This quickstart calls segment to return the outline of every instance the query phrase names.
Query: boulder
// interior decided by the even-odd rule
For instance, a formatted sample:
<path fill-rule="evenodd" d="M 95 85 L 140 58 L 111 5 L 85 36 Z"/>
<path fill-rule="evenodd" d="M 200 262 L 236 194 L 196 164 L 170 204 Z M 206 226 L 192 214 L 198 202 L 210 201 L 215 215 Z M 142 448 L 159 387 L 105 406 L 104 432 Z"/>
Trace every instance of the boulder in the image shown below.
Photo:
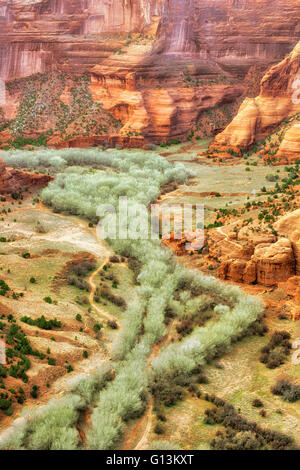
<path fill-rule="evenodd" d="M 279 282 L 285 281 L 296 274 L 296 265 L 295 258 L 291 241 L 285 238 L 283 238 L 273 244 L 262 244 L 257 246 L 253 256 L 253 260 L 256 264 L 257 279 L 257 283 L 267 286 L 275 285 Z"/>

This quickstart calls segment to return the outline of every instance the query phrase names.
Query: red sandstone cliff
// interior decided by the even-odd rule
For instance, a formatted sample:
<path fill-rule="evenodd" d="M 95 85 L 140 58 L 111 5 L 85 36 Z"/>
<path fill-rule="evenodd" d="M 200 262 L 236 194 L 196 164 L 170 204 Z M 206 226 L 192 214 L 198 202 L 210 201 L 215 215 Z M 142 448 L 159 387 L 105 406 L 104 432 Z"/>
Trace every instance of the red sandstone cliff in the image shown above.
<path fill-rule="evenodd" d="M 21 190 L 22 191 L 26 187 L 42 187 L 47 185 L 53 178 L 52 176 L 48 175 L 38 174 L 12 169 L 6 169 L 4 162 L 0 157 L 0 193 L 3 194 L 14 192 Z"/>
<path fill-rule="evenodd" d="M 284 119 L 300 113 L 300 101 L 299 97 L 300 85 L 300 41 L 293 50 L 282 62 L 277 65 L 273 66 L 266 74 L 261 83 L 261 90 L 260 95 L 256 98 L 250 99 L 246 99 L 241 106 L 238 114 L 223 132 L 217 136 L 211 146 L 212 149 L 225 150 L 229 148 L 247 148 L 273 131 L 281 124 Z M 280 159 L 285 159 L 293 162 L 299 158 L 300 150 L 300 130 L 298 119 L 295 119 L 289 127 L 284 130 L 284 135 L 279 147 L 276 157 Z"/>
<path fill-rule="evenodd" d="M 109 2 L 90 0 L 39 0 L 34 2 L 22 0 L 15 2 L 0 0 L 0 78 L 10 80 L 35 74 L 62 71 L 68 74 L 89 72 L 91 79 L 90 91 L 93 99 L 115 118 L 121 120 L 122 127 L 106 131 L 108 135 L 114 134 L 137 139 L 142 136 L 157 141 L 170 137 L 186 135 L 206 109 L 235 101 L 244 91 L 243 79 L 251 66 L 259 64 L 265 67 L 282 59 L 293 47 L 300 36 L 300 6 L 298 0 L 201 0 L 114 0 Z M 21 95 L 11 92 L 7 98 L 4 119 L 15 119 Z M 44 119 L 43 131 L 53 128 L 53 120 Z M 66 130 L 67 136 L 76 135 L 72 126 Z M 69 86 L 62 94 L 68 102 Z M 63 139 L 55 135 L 52 139 L 54 143 Z M 106 118 L 101 117 L 102 124 Z"/>

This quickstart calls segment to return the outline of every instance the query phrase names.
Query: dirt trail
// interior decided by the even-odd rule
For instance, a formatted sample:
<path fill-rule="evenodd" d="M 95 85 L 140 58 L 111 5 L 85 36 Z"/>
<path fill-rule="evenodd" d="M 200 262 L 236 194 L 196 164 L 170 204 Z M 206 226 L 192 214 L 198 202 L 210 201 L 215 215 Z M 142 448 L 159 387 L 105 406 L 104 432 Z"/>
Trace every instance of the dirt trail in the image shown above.
<path fill-rule="evenodd" d="M 107 313 L 101 308 L 95 304 L 94 299 L 94 295 L 96 290 L 96 286 L 94 282 L 94 279 L 108 262 L 110 257 L 111 253 L 97 234 L 97 230 L 87 227 L 85 223 L 73 218 L 72 219 L 67 215 L 58 214 L 47 208 L 44 205 L 40 200 L 37 207 L 26 207 L 15 210 L 13 213 L 18 213 L 31 210 L 41 211 L 56 217 L 66 220 L 71 220 L 75 224 L 85 231 L 90 233 L 94 237 L 96 236 L 98 242 L 101 247 L 106 255 L 105 259 L 101 265 L 91 275 L 88 280 L 89 285 L 90 289 L 89 301 L 90 305 L 99 315 L 107 320 L 116 322 L 119 328 L 119 323 L 115 317 Z"/>
<path fill-rule="evenodd" d="M 124 445 L 124 450 L 130 450 L 136 436 L 140 429 L 144 428 L 143 432 L 138 441 L 135 445 L 132 450 L 146 450 L 149 436 L 152 426 L 152 414 L 154 405 L 152 395 L 148 392 L 148 401 L 149 403 L 147 411 L 140 419 L 130 434 Z M 157 356 L 162 346 L 166 346 L 170 343 L 171 339 L 170 332 L 174 324 L 174 320 L 170 325 L 166 336 L 159 345 L 153 345 L 152 352 L 148 358 L 148 368 L 150 368 L 151 360 L 156 356 Z"/>
<path fill-rule="evenodd" d="M 97 229 L 94 230 L 86 226 L 84 222 L 79 221 L 75 219 L 71 219 L 73 223 L 79 226 L 84 230 L 87 231 L 94 236 L 96 236 L 98 242 L 106 254 L 106 258 L 98 268 L 91 275 L 88 280 L 90 290 L 89 299 L 90 306 L 100 314 L 100 316 L 110 321 L 113 321 L 117 323 L 118 327 L 120 326 L 117 320 L 114 316 L 110 315 L 103 309 L 96 305 L 94 301 L 94 295 L 96 290 L 96 286 L 94 282 L 95 278 L 103 268 L 109 261 L 109 256 L 110 258 L 111 252 L 107 248 L 99 237 L 97 233 Z M 38 208 L 42 211 L 61 218 L 65 219 L 66 216 L 54 213 L 50 210 L 46 208 L 40 200 Z"/>
<path fill-rule="evenodd" d="M 107 263 L 109 260 L 109 254 L 104 261 L 99 267 L 97 270 L 92 273 L 88 280 L 89 285 L 90 287 L 89 302 L 92 308 L 93 308 L 103 317 L 110 321 L 116 322 L 119 328 L 120 326 L 117 320 L 114 316 L 110 315 L 101 308 L 97 306 L 94 300 L 94 295 L 96 290 L 96 286 L 94 282 L 95 278 Z"/>
<path fill-rule="evenodd" d="M 224 236 L 227 242 L 239 248 L 240 250 L 241 246 L 239 244 L 230 240 L 229 239 L 227 234 L 223 231 L 221 227 L 218 227 L 217 230 L 217 232 Z"/>
<path fill-rule="evenodd" d="M 40 211 L 65 220 L 65 221 L 69 221 L 81 227 L 85 231 L 96 237 L 98 242 L 101 246 L 106 255 L 105 259 L 101 264 L 91 275 L 88 280 L 90 288 L 89 302 L 91 307 L 106 320 L 114 321 L 120 326 L 116 318 L 106 312 L 95 304 L 94 299 L 94 295 L 96 288 L 94 281 L 99 272 L 103 269 L 104 265 L 108 263 L 111 253 L 98 236 L 96 231 L 89 227 L 87 227 L 85 223 L 75 219 L 71 219 L 68 215 L 64 215 L 58 214 L 45 207 L 40 200 L 37 207 L 25 207 L 17 209 L 11 212 L 11 214 L 15 214 L 30 211 Z M 57 383 L 53 386 L 51 391 L 37 400 L 35 400 L 29 405 L 35 408 L 47 404 L 50 398 L 60 397 L 63 393 L 64 387 L 64 383 L 69 381 L 70 377 L 63 376 L 58 379 Z M 85 442 L 85 432 L 89 425 L 90 410 L 87 410 L 83 415 L 83 423 L 77 424 L 76 426 L 83 442 Z M 11 422 L 11 418 L 7 418 L 7 424 L 2 420 L 3 429 L 9 426 Z M 99 360 L 97 364 L 99 367 Z"/>
<path fill-rule="evenodd" d="M 107 263 L 108 264 L 111 253 L 103 243 L 103 240 L 99 239 L 97 232 L 91 228 L 87 227 L 85 223 L 75 219 L 70 219 L 69 216 L 55 213 L 51 210 L 45 207 L 40 200 L 37 207 L 32 208 L 30 207 L 16 210 L 14 213 L 22 212 L 28 210 L 39 210 L 43 212 L 66 220 L 70 220 L 77 225 L 97 238 L 98 242 L 106 253 L 105 259 L 101 264 L 89 277 L 88 282 L 90 287 L 89 302 L 91 307 L 102 317 L 107 320 L 116 322 L 119 328 L 120 327 L 119 323 L 114 316 L 110 315 L 97 305 L 95 304 L 94 297 L 96 286 L 94 281 L 96 277 Z M 124 446 L 124 450 L 129 450 L 136 437 L 139 430 L 144 428 L 143 433 L 134 447 L 133 450 L 141 450 L 147 448 L 148 438 L 151 431 L 152 425 L 153 399 L 150 393 L 148 393 L 148 403 L 149 403 L 147 411 L 138 422 L 131 433 Z M 168 345 L 171 339 L 170 336 L 170 331 L 174 322 L 171 322 L 168 333 L 159 345 L 153 347 L 152 352 L 148 358 L 148 367 L 151 368 L 150 364 L 153 357 L 157 355 L 163 345 Z M 89 427 L 88 412 L 85 418 L 85 425 L 83 426 L 78 425 L 78 431 L 83 442 L 85 441 L 85 430 Z"/>

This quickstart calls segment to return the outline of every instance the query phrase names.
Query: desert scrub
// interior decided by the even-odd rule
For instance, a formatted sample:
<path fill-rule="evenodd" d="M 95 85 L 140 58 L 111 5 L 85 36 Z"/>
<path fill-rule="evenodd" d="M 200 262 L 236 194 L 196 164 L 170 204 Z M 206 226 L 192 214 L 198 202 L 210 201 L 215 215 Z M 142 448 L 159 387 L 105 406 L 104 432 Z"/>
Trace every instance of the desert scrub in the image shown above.
<path fill-rule="evenodd" d="M 115 358 L 125 360 L 120 371 L 116 366 L 116 378 L 100 396 L 99 403 L 92 415 L 92 426 L 88 434 L 89 447 L 100 449 L 110 449 L 118 442 L 127 420 L 135 417 L 144 410 L 148 378 L 146 373 L 147 367 L 146 359 L 150 353 L 152 345 L 158 342 L 167 333 L 164 322 L 166 308 L 172 300 L 180 279 L 185 277 L 193 290 L 197 289 L 223 298 L 225 303 L 233 304 L 233 308 L 220 308 L 221 321 L 209 328 L 196 331 L 192 337 L 173 347 L 178 349 L 173 366 L 182 373 L 189 375 L 198 365 L 216 354 L 221 348 L 228 347 L 257 317 L 262 310 L 262 305 L 254 298 L 244 295 L 239 289 L 223 285 L 213 278 L 209 278 L 185 271 L 173 262 L 171 252 L 161 246 L 159 240 L 129 240 L 118 239 L 109 241 L 117 254 L 139 261 L 139 271 L 136 278 L 138 286 L 137 291 L 139 301 L 134 305 L 130 304 L 128 323 L 134 326 L 130 335 L 123 333 L 113 348 Z M 117 209 L 119 196 L 127 195 L 129 205 L 138 202 L 148 205 L 156 199 L 162 186 L 173 181 L 183 182 L 188 176 L 183 167 L 171 165 L 160 157 L 131 153 L 129 158 L 120 160 L 119 154 L 93 151 L 90 154 L 94 159 L 98 152 L 99 161 L 119 170 L 118 175 L 109 171 L 79 175 L 70 171 L 60 175 L 42 193 L 43 201 L 58 210 L 86 216 L 94 222 L 99 203 L 110 203 Z M 160 358 L 153 361 L 154 371 L 158 373 Z M 169 351 L 169 346 L 163 354 L 162 364 Z M 67 156 L 74 155 L 79 151 L 71 151 Z M 143 334 L 138 343 L 136 342 L 142 330 Z M 198 344 L 204 339 L 203 348 Z M 123 316 L 127 317 L 127 309 Z M 105 161 L 109 154 L 110 160 Z M 190 342 L 187 347 L 185 341 Z"/>
<path fill-rule="evenodd" d="M 152 361 L 154 375 L 162 376 L 166 373 L 172 371 L 179 374 L 190 375 L 197 365 L 202 365 L 208 360 L 216 356 L 229 347 L 231 343 L 237 340 L 258 317 L 264 309 L 262 302 L 251 296 L 245 294 L 239 289 L 233 286 L 228 286 L 219 282 L 214 278 L 205 277 L 201 274 L 195 272 L 193 277 L 209 292 L 213 292 L 233 302 L 233 308 L 224 311 L 218 322 L 206 327 L 197 329 L 189 336 L 181 342 L 172 344 L 162 351 L 160 355 Z"/>
<path fill-rule="evenodd" d="M 280 432 L 263 428 L 255 422 L 248 421 L 248 419 L 242 416 L 233 406 L 222 399 L 215 396 L 206 394 L 205 399 L 216 406 L 205 411 L 204 423 L 210 425 L 221 424 L 226 428 L 225 432 L 218 431 L 215 437 L 210 441 L 211 449 L 220 450 L 296 450 L 296 446 L 294 442 L 293 438 Z"/>
<path fill-rule="evenodd" d="M 271 388 L 271 392 L 275 395 L 281 396 L 284 401 L 290 402 L 292 403 L 297 401 L 300 400 L 300 385 L 294 384 L 290 382 L 287 380 L 280 380 Z"/>
<path fill-rule="evenodd" d="M 116 119 L 107 111 L 103 109 L 100 103 L 94 103 L 89 88 L 89 77 L 86 73 L 80 75 L 54 71 L 43 74 L 39 73 L 28 77 L 8 82 L 7 87 L 11 94 L 18 94 L 20 103 L 15 117 L 10 121 L 2 125 L 3 120 L 0 114 L 0 127 L 9 127 L 13 139 L 8 144 L 18 149 L 26 145 L 42 146 L 47 144 L 47 138 L 55 132 L 65 140 L 81 135 L 101 135 L 106 134 L 112 129 L 118 130 L 122 127 L 122 123 Z M 34 139 L 24 137 L 27 132 L 37 134 L 47 120 L 48 124 L 46 134 Z M 66 87 L 70 88 L 70 103 L 66 104 L 61 101 L 60 97 Z"/>
<path fill-rule="evenodd" d="M 61 326 L 61 322 L 56 319 L 46 320 L 46 319 L 43 314 L 41 317 L 34 319 L 30 318 L 29 316 L 25 316 L 21 317 L 21 321 L 32 326 L 37 326 L 42 329 L 49 330 L 51 330 L 55 328 L 60 328 Z"/>
<path fill-rule="evenodd" d="M 291 348 L 292 346 L 290 340 L 291 336 L 289 332 L 285 331 L 275 331 L 272 336 L 269 343 L 261 349 L 260 362 L 264 363 L 268 368 L 273 369 L 278 367 L 284 363 L 287 359 L 290 354 Z"/>
<path fill-rule="evenodd" d="M 135 239 L 118 239 L 108 241 L 118 255 L 134 260 L 136 281 L 135 293 L 123 315 L 126 332 L 121 331 L 119 337 L 113 345 L 113 358 L 122 361 L 114 363 L 114 379 L 100 392 L 91 416 L 91 426 L 87 434 L 88 446 L 93 449 L 113 449 L 120 439 L 128 421 L 141 415 L 146 408 L 149 387 L 154 379 L 158 382 L 171 374 L 178 374 L 183 384 L 190 385 L 189 377 L 203 364 L 243 335 L 263 310 L 262 304 L 256 299 L 246 295 L 237 288 L 226 285 L 211 277 L 206 277 L 196 272 L 186 270 L 176 263 L 170 250 L 162 246 L 159 239 Z M 57 210 L 87 217 L 93 223 L 98 221 L 97 210 L 99 204 L 111 204 L 118 214 L 119 196 L 127 196 L 129 208 L 136 209 L 138 202 L 148 206 L 157 199 L 162 188 L 169 183 L 184 183 L 191 174 L 181 165 L 173 165 L 155 154 L 138 151 L 122 152 L 111 151 L 68 149 L 62 151 L 40 151 L 28 155 L 28 164 L 37 166 L 43 164 L 52 166 L 59 170 L 71 165 L 106 166 L 119 171 L 104 170 L 93 172 L 83 172 L 70 168 L 57 176 L 41 193 L 42 201 Z M 206 309 L 219 306 L 214 313 L 220 317 L 219 321 L 207 327 L 198 327 L 180 343 L 168 346 L 152 362 L 153 372 L 149 371 L 148 360 L 154 345 L 159 343 L 167 333 L 165 321 L 166 312 L 173 309 L 173 314 L 179 318 L 191 317 Z M 8 155 L 11 164 L 26 165 L 24 157 L 17 153 Z M 78 445 L 73 430 L 70 436 L 69 446 Z M 74 430 L 74 416 L 69 422 L 67 429 Z M 129 223 L 134 222 L 134 216 L 130 216 Z M 29 443 L 25 448 L 31 448 Z"/>
<path fill-rule="evenodd" d="M 61 398 L 52 400 L 46 405 L 26 410 L 23 412 L 24 420 L 21 424 L 12 426 L 2 433 L 0 437 L 0 449 L 5 450 L 15 449 L 44 450 L 76 450 L 81 444 L 79 435 L 76 425 L 80 418 L 80 414 L 94 401 L 97 395 L 106 385 L 112 378 L 110 369 L 107 365 L 96 371 L 91 376 L 81 377 L 79 381 L 71 388 L 70 392 Z"/>

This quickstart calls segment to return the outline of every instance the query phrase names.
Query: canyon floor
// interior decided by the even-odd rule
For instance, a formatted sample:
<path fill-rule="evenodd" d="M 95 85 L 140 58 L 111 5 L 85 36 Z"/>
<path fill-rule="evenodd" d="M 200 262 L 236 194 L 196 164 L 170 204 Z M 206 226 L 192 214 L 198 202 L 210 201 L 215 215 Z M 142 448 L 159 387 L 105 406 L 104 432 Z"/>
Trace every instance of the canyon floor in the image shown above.
<path fill-rule="evenodd" d="M 24 406 L 34 407 L 64 393 L 80 374 L 87 374 L 109 356 L 112 339 L 120 333 L 119 323 L 123 318 L 122 301 L 118 305 L 102 295 L 101 287 L 125 300 L 134 295 L 134 272 L 127 259 L 113 260 L 111 248 L 97 238 L 95 226 L 82 218 L 54 212 L 40 203 L 38 192 L 30 188 L 24 190 L 21 197 L 8 197 L 1 202 L 2 216 L 0 223 L 0 277 L 9 288 L 0 298 L 0 314 L 11 315 L 11 325 L 16 321 L 37 354 L 31 359 L 27 383 L 21 383 L 19 378 L 9 376 L 4 379 L 5 391 L 13 400 L 12 412 L 8 416 L 0 412 L 0 430 L 5 429 L 21 412 Z M 300 379 L 299 365 L 294 365 L 290 354 L 281 366 L 273 369 L 260 362 L 260 350 L 267 345 L 276 329 L 290 332 L 292 342 L 300 339 L 300 324 L 291 313 L 296 312 L 300 302 L 285 282 L 264 285 L 258 282 L 247 283 L 240 277 L 228 279 L 223 282 L 239 285 L 244 290 L 260 297 L 266 303 L 266 315 L 264 321 L 268 328 L 268 334 L 248 336 L 235 344 L 219 359 L 213 361 L 204 369 L 209 382 L 201 385 L 202 394 L 199 399 L 191 389 L 176 406 L 167 408 L 164 434 L 155 433 L 156 420 L 150 407 L 143 417 L 130 422 L 120 445 L 120 449 L 150 448 L 159 441 L 168 441 L 183 449 L 206 449 L 217 431 L 226 429 L 221 425 L 208 425 L 203 422 L 205 410 L 213 406 L 204 399 L 203 394 L 212 393 L 234 405 L 243 416 L 265 428 L 280 431 L 293 437 L 300 446 L 300 412 L 298 403 L 289 403 L 272 394 L 270 390 L 277 380 L 287 379 L 298 384 Z M 240 239 L 233 227 L 238 227 L 238 232 L 251 225 L 256 236 L 270 243 L 274 234 L 258 214 L 271 203 L 269 192 L 274 190 L 278 178 L 284 178 L 287 172 L 284 166 L 272 166 L 265 164 L 254 155 L 243 161 L 235 159 L 218 162 L 208 159 L 203 153 L 209 148 L 210 141 L 189 142 L 155 150 L 171 162 L 181 162 L 195 173 L 187 184 L 177 186 L 173 191 L 162 194 L 158 202 L 204 204 L 206 245 L 203 250 L 185 250 L 184 241 L 166 241 L 182 265 L 220 277 L 220 266 L 229 259 L 239 259 L 240 252 L 246 249 L 253 240 L 246 233 Z M 161 344 L 180 339 L 177 319 L 169 325 L 168 335 Z M 43 315 L 48 320 L 58 320 L 48 329 L 40 328 L 38 324 L 30 324 L 30 320 L 38 320 Z M 289 209 L 299 209 L 297 188 L 293 188 L 295 193 Z M 264 415 L 251 404 L 255 398 L 263 402 Z M 244 207 L 257 198 L 261 205 L 251 207 L 250 215 Z M 84 435 L 89 420 L 87 416 L 80 432 Z M 86 271 L 78 274 L 76 266 L 86 265 Z M 33 383 L 38 387 L 37 398 L 32 391 Z"/>

